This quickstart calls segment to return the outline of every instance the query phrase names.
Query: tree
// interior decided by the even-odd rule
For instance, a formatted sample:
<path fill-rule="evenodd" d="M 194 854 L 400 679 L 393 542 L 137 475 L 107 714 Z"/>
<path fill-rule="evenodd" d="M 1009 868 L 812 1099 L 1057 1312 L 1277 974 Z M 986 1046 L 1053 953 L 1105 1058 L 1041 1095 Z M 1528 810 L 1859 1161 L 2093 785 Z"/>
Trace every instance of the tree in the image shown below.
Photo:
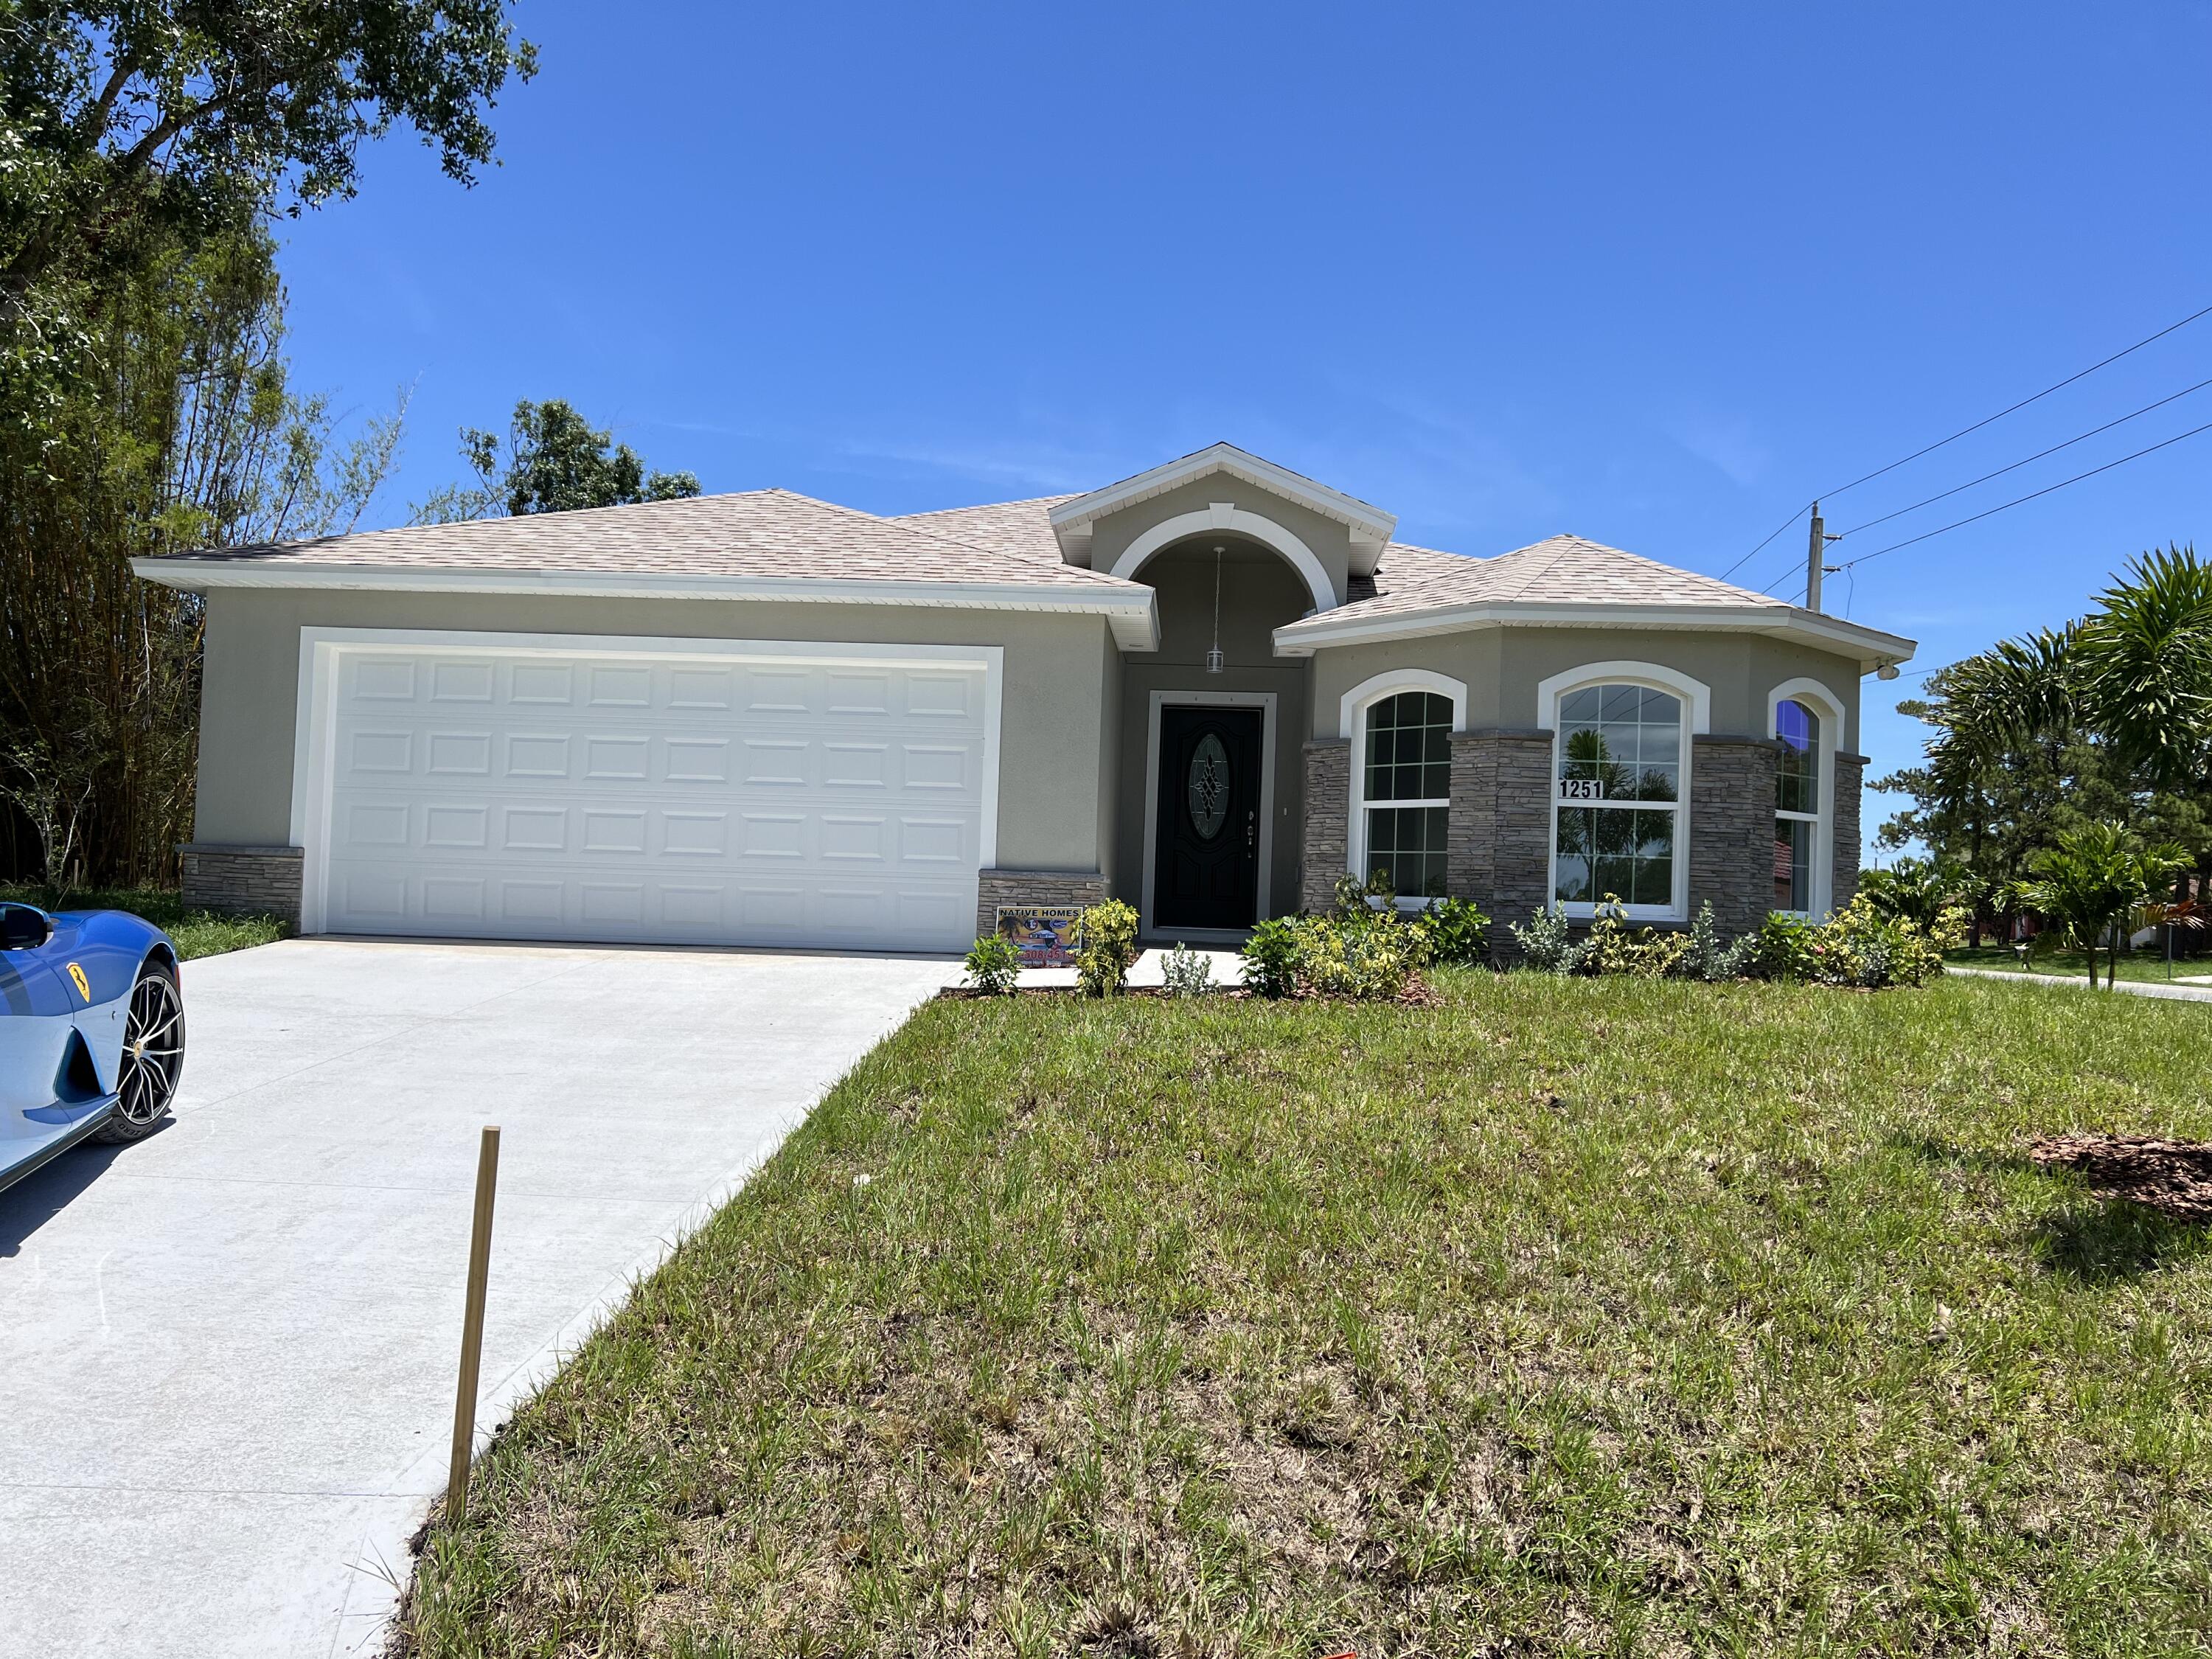
<path fill-rule="evenodd" d="M 535 48 L 515 37 L 501 0 L 0 0 L 0 282 L 16 294 L 67 268 L 88 276 L 240 230 L 279 191 L 290 211 L 354 193 L 359 144 L 404 121 L 435 150 L 447 175 L 466 185 L 494 155 L 488 112 L 511 72 L 525 81 L 535 72 Z"/>
<path fill-rule="evenodd" d="M 2057 921 L 2087 955 L 2090 983 L 2096 982 L 2097 951 L 2108 933 L 2115 934 L 2109 945 L 2107 988 L 2116 981 L 2118 952 L 2129 920 L 2189 860 L 2179 848 L 2166 844 L 2142 849 L 2135 846 L 2123 824 L 2100 821 L 2061 835 L 2056 845 L 2034 860 L 2035 874 L 2021 889 L 2027 904 Z"/>
<path fill-rule="evenodd" d="M 1858 890 L 1881 915 L 1889 919 L 1908 921 L 1931 933 L 1946 909 L 1960 907 L 1975 884 L 1964 872 L 1940 860 L 1905 857 L 1886 868 L 1868 869 L 1861 873 Z"/>
<path fill-rule="evenodd" d="M 2077 656 L 2082 696 L 2096 726 L 2111 739 L 2124 760 L 2144 769 L 2148 783 L 2160 789 L 2203 780 L 2212 769 L 2212 565 L 2198 559 L 2191 547 L 2147 553 L 2134 562 L 2128 575 L 2100 595 L 2100 609 L 2081 626 Z"/>
<path fill-rule="evenodd" d="M 702 492 L 698 478 L 690 471 L 647 471 L 628 444 L 614 445 L 610 432 L 595 430 L 566 400 L 517 403 L 506 443 L 507 463 L 501 469 L 500 436 L 477 428 L 462 428 L 462 453 L 477 478 L 473 484 L 448 486 L 414 509 L 415 523 L 445 523 L 507 514 L 522 515 L 696 497 Z"/>

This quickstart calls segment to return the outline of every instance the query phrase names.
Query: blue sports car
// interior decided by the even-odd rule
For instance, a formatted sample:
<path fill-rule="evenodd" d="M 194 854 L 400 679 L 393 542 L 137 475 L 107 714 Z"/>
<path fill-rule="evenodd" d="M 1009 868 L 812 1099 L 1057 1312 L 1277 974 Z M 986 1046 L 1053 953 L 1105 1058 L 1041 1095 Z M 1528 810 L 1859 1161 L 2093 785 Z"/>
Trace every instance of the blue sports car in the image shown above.
<path fill-rule="evenodd" d="M 0 902 L 0 1188 L 81 1140 L 133 1141 L 150 1133 L 171 1108 L 182 1072 L 185 1029 L 175 946 L 164 933 L 135 916 L 111 909 L 50 914 L 28 904 Z"/>

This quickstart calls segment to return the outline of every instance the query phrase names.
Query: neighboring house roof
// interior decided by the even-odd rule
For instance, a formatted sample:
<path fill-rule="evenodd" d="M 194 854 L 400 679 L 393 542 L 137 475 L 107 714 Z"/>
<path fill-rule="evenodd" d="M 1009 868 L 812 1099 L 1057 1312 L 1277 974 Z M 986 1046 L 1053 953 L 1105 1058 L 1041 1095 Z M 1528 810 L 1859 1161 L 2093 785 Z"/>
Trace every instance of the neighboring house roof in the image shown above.
<path fill-rule="evenodd" d="M 776 489 L 629 506 L 394 529 L 303 541 L 136 559 L 138 574 L 177 587 L 333 586 L 775 599 L 1085 611 L 1108 616 L 1124 646 L 1150 649 L 1158 644 L 1151 588 L 1065 563 L 1054 547 L 1022 551 L 1009 540 L 932 522 L 885 519 Z"/>
<path fill-rule="evenodd" d="M 1369 582 L 1357 584 L 1348 603 L 1276 629 L 1278 652 L 1298 656 L 1325 644 L 1432 634 L 1486 623 L 1503 624 L 1742 629 L 1792 637 L 1858 659 L 1865 667 L 1905 660 L 1915 648 L 1912 641 L 1571 534 L 1564 534 L 1486 560 L 1393 543 Z"/>

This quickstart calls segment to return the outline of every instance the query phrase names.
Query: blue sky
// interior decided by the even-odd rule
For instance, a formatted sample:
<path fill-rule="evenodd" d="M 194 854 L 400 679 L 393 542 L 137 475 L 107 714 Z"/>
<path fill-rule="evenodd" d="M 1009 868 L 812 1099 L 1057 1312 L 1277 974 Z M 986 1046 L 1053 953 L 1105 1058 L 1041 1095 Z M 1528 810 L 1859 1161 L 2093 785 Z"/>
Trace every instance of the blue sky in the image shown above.
<path fill-rule="evenodd" d="M 538 3 L 520 9 L 544 69 L 496 112 L 503 166 L 464 191 L 403 133 L 368 155 L 361 197 L 285 228 L 296 380 L 361 410 L 415 386 L 404 465 L 376 521 L 458 475 L 457 426 L 501 427 L 517 398 L 567 397 L 661 466 L 693 469 L 711 491 L 777 485 L 884 513 L 1085 489 L 1224 438 L 1394 510 L 1405 540 L 1486 556 L 1567 529 L 1692 568 L 1721 574 L 1803 501 L 2025 396 L 2212 302 L 2203 100 L 2212 15 L 2205 6 L 884 7 Z M 2081 610 L 2112 571 L 2144 548 L 2212 534 L 2212 433 L 1831 581 L 1829 608 L 1921 640 L 1917 671 Z M 1828 502 L 1829 527 L 1846 531 L 2212 376 L 2211 316 L 1984 431 Z M 1837 548 L 1863 553 L 2212 421 L 2212 388 Z M 1914 679 L 1867 686 L 1864 743 L 1881 771 L 1913 757 L 1921 728 L 1889 710 Z M 1790 530 L 1737 576 L 1753 586 L 1797 575 L 1804 536 Z M 1869 798 L 1869 828 L 1898 803 Z"/>

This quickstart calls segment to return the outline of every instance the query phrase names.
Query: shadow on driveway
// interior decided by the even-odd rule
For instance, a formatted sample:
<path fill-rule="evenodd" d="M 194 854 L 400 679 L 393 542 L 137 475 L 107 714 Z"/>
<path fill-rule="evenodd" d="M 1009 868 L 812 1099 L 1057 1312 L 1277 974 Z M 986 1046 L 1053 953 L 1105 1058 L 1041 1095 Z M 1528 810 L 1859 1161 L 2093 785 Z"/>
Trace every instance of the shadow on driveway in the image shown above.
<path fill-rule="evenodd" d="M 0 1192 L 0 1260 L 17 1256 L 24 1244 L 39 1229 L 61 1214 L 77 1196 L 88 1188 L 118 1158 L 132 1151 L 132 1146 L 88 1140 L 52 1159 L 30 1176 Z M 165 1117 L 155 1132 L 135 1145 L 143 1145 L 171 1129 L 175 1119 Z"/>

